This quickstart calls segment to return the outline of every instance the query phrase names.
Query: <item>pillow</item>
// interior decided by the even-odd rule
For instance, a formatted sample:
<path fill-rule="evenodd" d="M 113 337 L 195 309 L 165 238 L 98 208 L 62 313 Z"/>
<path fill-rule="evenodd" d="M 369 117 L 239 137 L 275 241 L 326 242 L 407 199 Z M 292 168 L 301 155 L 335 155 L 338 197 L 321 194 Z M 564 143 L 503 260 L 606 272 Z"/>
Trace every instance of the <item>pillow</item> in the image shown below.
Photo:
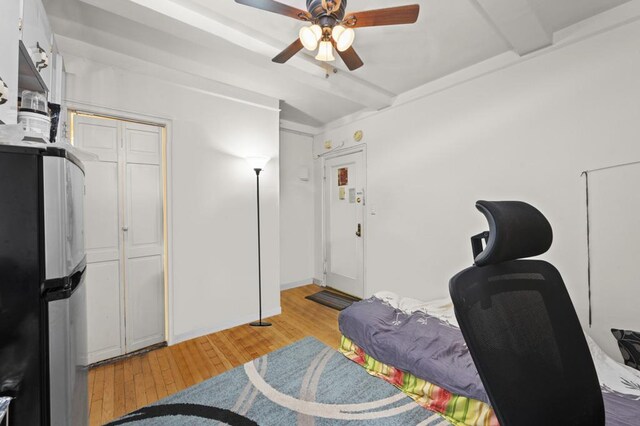
<path fill-rule="evenodd" d="M 636 369 L 640 370 L 640 333 L 638 332 L 627 330 L 611 329 L 611 332 L 618 341 L 618 345 L 626 365 Z"/>

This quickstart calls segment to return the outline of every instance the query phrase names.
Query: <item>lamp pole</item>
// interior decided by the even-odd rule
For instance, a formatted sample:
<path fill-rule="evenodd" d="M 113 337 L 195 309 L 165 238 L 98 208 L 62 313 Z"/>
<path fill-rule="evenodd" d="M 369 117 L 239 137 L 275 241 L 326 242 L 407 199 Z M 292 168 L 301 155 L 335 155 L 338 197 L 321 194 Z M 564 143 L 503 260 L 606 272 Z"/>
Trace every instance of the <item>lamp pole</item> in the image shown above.
<path fill-rule="evenodd" d="M 259 295 L 259 322 L 253 322 L 249 325 L 256 327 L 267 327 L 273 325 L 270 323 L 262 321 L 262 314 L 261 291 L 261 243 L 260 220 L 260 182 L 259 177 L 262 170 L 261 168 L 254 168 L 256 175 L 256 183 L 257 205 L 257 224 L 258 236 L 257 240 L 258 244 L 258 273 Z"/>

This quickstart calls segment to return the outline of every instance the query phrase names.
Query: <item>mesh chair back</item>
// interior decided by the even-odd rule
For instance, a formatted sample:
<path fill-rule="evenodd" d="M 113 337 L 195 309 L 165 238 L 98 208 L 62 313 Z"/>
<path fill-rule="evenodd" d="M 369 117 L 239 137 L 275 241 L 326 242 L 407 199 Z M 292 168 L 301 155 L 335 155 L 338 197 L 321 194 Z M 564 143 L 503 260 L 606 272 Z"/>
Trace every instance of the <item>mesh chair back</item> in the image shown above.
<path fill-rule="evenodd" d="M 560 273 L 549 263 L 537 260 L 515 260 L 524 253 L 533 256 L 547 251 L 551 243 L 551 227 L 539 211 L 525 203 L 509 202 L 481 202 L 480 211 L 491 216 L 489 234 L 494 236 L 493 247 L 499 247 L 500 255 L 491 252 L 491 236 L 484 252 L 476 257 L 476 265 L 461 272 L 450 280 L 450 292 L 461 330 L 493 407 L 502 426 L 551 425 L 604 425 L 604 407 L 598 379 L 585 337 Z M 526 219 L 527 215 L 534 219 L 536 226 Z M 478 260 L 487 259 L 482 266 L 477 266 Z M 499 237 L 508 236 L 509 243 Z"/>

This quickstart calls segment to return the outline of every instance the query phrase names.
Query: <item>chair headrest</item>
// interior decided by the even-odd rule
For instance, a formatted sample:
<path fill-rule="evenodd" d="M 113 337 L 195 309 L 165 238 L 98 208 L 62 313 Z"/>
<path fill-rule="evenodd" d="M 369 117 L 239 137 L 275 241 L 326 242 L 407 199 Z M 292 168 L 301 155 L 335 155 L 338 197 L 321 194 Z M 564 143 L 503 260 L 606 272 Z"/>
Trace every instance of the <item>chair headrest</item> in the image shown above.
<path fill-rule="evenodd" d="M 485 215 L 489 224 L 489 235 L 485 249 L 475 257 L 475 265 L 482 266 L 499 263 L 506 261 L 535 256 L 545 253 L 550 247 L 553 239 L 552 229 L 550 224 L 542 213 L 534 207 L 526 203 L 517 201 L 477 201 L 476 208 Z"/>

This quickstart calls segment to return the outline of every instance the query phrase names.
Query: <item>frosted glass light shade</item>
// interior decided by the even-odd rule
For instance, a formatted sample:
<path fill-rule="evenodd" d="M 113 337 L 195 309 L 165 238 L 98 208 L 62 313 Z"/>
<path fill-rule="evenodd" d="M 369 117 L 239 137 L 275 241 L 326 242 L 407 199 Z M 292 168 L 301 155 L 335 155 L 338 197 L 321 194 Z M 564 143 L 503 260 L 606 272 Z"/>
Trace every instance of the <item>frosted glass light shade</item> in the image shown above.
<path fill-rule="evenodd" d="M 256 169 L 263 170 L 266 165 L 269 161 L 270 159 L 267 157 L 247 157 L 245 159 L 252 169 L 254 170 Z"/>
<path fill-rule="evenodd" d="M 335 57 L 333 55 L 333 48 L 331 42 L 327 41 L 321 41 L 320 45 L 316 59 L 320 61 L 330 62 L 335 60 Z"/>
<path fill-rule="evenodd" d="M 341 25 L 336 25 L 332 31 L 332 37 L 336 43 L 336 47 L 340 52 L 344 52 L 352 46 L 355 39 L 355 31 L 351 28 L 346 28 Z"/>
<path fill-rule="evenodd" d="M 318 47 L 318 43 L 322 36 L 322 28 L 316 24 L 309 27 L 302 27 L 299 33 L 299 38 L 303 45 L 307 50 L 313 51 Z"/>

